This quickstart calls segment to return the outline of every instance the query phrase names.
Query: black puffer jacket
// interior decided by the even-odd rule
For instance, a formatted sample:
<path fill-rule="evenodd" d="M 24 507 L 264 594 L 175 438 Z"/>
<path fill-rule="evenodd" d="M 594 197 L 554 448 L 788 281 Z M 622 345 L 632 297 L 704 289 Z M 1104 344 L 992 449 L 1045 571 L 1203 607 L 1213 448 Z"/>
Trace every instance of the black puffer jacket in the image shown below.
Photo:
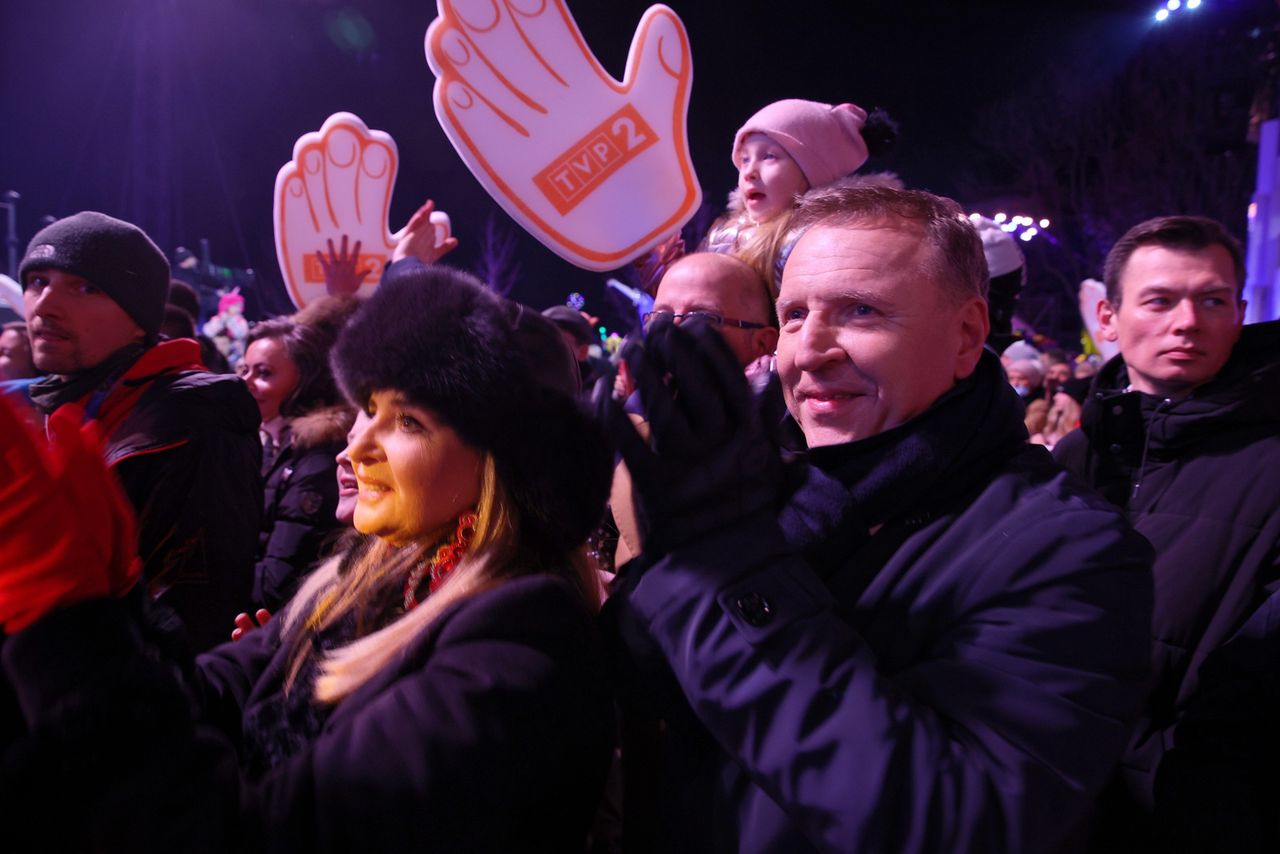
<path fill-rule="evenodd" d="M 260 448 L 256 437 L 257 407 L 239 377 L 189 369 L 199 361 L 199 346 L 192 340 L 165 341 L 150 349 L 113 385 L 96 415 L 105 432 L 104 459 L 117 475 L 138 518 L 138 548 L 149 590 L 160 606 L 155 612 L 160 620 L 176 613 L 194 650 L 203 651 L 226 639 L 232 617 L 244 608 L 250 590 L 255 534 L 259 522 Z"/>
<path fill-rule="evenodd" d="M 1280 719 L 1280 361 L 1280 322 L 1246 326 L 1232 356 L 1218 377 L 1178 402 L 1124 390 L 1130 381 L 1122 357 L 1115 358 L 1100 372 L 1083 412 L 1081 429 L 1065 437 L 1054 452 L 1058 460 L 1127 511 L 1132 524 L 1155 545 L 1154 684 L 1145 715 L 1134 734 L 1123 769 L 1125 806 L 1114 804 L 1116 825 L 1134 826 L 1154 806 L 1150 829 L 1180 850 L 1280 850 L 1280 820 L 1276 820 L 1278 743 L 1276 721 Z"/>
<path fill-rule="evenodd" d="M 290 599 L 302 580 L 318 560 L 323 542 L 336 527 L 335 512 L 338 495 L 335 457 L 345 446 L 353 415 L 348 407 L 328 407 L 291 419 L 285 445 L 264 468 L 264 503 L 253 589 L 253 605 L 275 612 Z"/>

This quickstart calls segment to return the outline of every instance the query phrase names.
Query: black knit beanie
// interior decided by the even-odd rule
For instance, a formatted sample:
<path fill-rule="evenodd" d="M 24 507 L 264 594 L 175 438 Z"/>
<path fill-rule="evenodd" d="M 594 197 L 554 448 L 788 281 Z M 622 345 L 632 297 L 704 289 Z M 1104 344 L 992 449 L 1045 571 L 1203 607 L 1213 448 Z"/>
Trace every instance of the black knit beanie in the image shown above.
<path fill-rule="evenodd" d="M 134 225 L 98 212 L 85 211 L 52 223 L 33 236 L 19 269 L 19 282 L 25 287 L 26 272 L 33 269 L 50 268 L 81 276 L 110 297 L 141 327 L 149 342 L 156 339 L 162 323 L 169 289 L 170 267 L 164 255 L 143 231 Z"/>
<path fill-rule="evenodd" d="M 581 409 L 576 399 L 580 374 L 574 358 L 555 325 L 533 310 L 497 295 L 473 277 L 450 268 L 432 266 L 391 272 L 354 316 L 339 337 L 332 356 L 335 377 L 354 406 L 364 406 L 375 391 L 394 390 L 442 417 L 470 446 L 491 452 L 507 496 L 520 508 L 524 538 L 552 556 L 582 544 L 601 518 L 612 476 L 613 453 L 600 427 Z"/>

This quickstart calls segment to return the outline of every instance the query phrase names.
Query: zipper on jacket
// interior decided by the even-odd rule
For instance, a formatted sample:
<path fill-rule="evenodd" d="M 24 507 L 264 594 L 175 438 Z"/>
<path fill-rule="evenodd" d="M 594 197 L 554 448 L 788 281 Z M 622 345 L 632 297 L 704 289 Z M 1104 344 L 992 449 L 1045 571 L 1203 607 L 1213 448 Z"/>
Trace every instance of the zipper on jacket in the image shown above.
<path fill-rule="evenodd" d="M 1131 504 L 1137 497 L 1143 478 L 1150 445 L 1152 429 L 1156 416 L 1165 405 L 1173 403 L 1170 398 L 1164 398 L 1156 405 L 1146 423 L 1142 453 L 1129 500 Z"/>

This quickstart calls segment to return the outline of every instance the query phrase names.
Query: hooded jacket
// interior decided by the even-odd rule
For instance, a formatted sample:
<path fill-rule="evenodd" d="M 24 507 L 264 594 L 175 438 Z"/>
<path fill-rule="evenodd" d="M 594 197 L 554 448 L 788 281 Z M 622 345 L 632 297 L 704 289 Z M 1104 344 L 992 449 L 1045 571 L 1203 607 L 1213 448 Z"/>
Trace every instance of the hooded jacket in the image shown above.
<path fill-rule="evenodd" d="M 986 353 L 974 374 L 919 416 L 896 428 L 860 441 L 810 451 L 808 463 L 791 470 L 792 491 L 773 518 L 763 513 L 658 558 L 644 556 L 621 569 L 622 588 L 606 604 L 605 617 L 618 643 L 629 705 L 646 704 L 669 722 L 662 764 L 658 850 L 767 852 L 840 851 L 950 852 L 1053 851 L 1080 824 L 1119 756 L 1141 700 L 1148 664 L 1147 628 L 1151 604 L 1150 549 L 1115 510 L 1054 464 L 1042 447 L 1027 445 L 1020 405 L 992 353 Z"/>
<path fill-rule="evenodd" d="M 1280 427 L 1280 321 L 1246 326 L 1220 375 L 1177 402 L 1131 391 L 1123 356 L 1114 357 L 1099 373 L 1083 409 L 1081 428 L 1062 439 L 1054 456 L 1126 511 L 1133 525 L 1156 547 L 1153 685 L 1143 716 L 1132 737 L 1122 768 L 1129 804 L 1118 811 L 1154 812 L 1153 829 L 1185 844 L 1191 837 L 1232 850 L 1252 850 L 1249 839 L 1268 839 L 1263 851 L 1280 848 L 1280 823 L 1275 822 L 1277 742 L 1275 722 L 1280 712 Z"/>
<path fill-rule="evenodd" d="M 259 533 L 258 557 L 254 573 L 253 606 L 275 612 L 288 601 L 320 556 L 321 548 L 328 535 L 338 526 L 335 516 L 338 497 L 335 456 L 346 446 L 346 435 L 353 420 L 350 408 L 340 406 L 323 408 L 289 420 L 288 440 L 264 469 L 265 484 L 262 522 Z"/>

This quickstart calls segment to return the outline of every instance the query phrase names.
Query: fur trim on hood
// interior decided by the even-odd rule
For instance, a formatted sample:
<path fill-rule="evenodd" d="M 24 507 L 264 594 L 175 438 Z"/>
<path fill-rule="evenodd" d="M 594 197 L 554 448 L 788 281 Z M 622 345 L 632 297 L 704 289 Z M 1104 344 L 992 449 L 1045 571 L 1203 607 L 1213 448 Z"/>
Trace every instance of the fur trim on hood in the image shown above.
<path fill-rule="evenodd" d="M 355 411 L 346 405 L 320 408 L 301 416 L 294 417 L 289 422 L 293 445 L 300 451 L 324 445 L 345 444 L 347 434 L 354 422 Z"/>

